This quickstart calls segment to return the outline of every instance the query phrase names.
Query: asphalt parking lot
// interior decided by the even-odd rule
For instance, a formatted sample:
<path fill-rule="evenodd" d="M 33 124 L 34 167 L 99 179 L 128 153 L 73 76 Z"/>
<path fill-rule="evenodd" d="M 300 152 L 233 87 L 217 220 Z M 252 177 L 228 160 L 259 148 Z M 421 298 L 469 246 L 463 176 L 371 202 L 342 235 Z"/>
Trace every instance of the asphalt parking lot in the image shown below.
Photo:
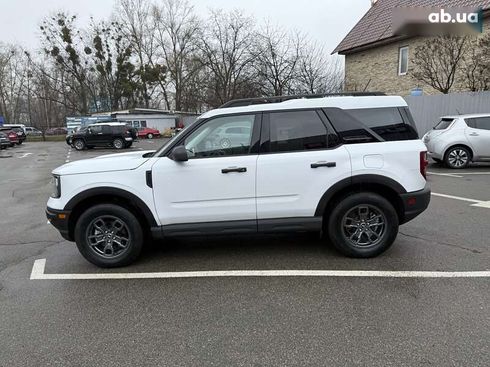
<path fill-rule="evenodd" d="M 397 240 L 389 251 L 375 259 L 359 260 L 343 258 L 316 235 L 210 238 L 168 242 L 147 247 L 142 257 L 134 266 L 113 270 L 101 270 L 85 261 L 72 243 L 64 241 L 55 229 L 46 224 L 45 205 L 50 192 L 50 171 L 63 163 L 113 152 L 109 148 L 79 152 L 70 150 L 66 143 L 27 143 L 8 151 L 9 157 L 0 160 L 0 359 L 0 366 L 146 366 L 151 365 L 174 366 L 334 366 L 490 366 L 490 277 L 405 277 L 283 276 L 158 278 L 140 279 L 30 279 L 35 260 L 46 259 L 44 274 L 88 274 L 211 271 L 228 270 L 285 270 L 471 272 L 490 270 L 490 165 L 476 165 L 464 171 L 452 171 L 431 164 L 429 179 L 434 193 L 429 209 L 413 221 L 401 227 Z M 136 142 L 133 149 L 156 149 L 162 140 Z"/>

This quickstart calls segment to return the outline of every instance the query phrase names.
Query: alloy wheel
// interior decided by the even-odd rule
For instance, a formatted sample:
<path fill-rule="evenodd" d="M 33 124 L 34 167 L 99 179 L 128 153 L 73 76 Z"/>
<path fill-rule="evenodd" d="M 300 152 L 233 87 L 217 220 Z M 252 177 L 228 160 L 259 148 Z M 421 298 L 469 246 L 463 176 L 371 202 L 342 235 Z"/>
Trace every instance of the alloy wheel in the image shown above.
<path fill-rule="evenodd" d="M 448 154 L 448 161 L 450 165 L 457 168 L 465 166 L 468 162 L 469 157 L 468 156 L 467 152 L 463 149 L 459 148 L 457 148 L 453 150 Z"/>
<path fill-rule="evenodd" d="M 86 236 L 86 242 L 91 250 L 99 256 L 109 259 L 119 256 L 128 250 L 131 243 L 131 235 L 127 225 L 118 217 L 107 215 L 96 217 L 87 227 Z"/>
<path fill-rule="evenodd" d="M 342 233 L 345 239 L 353 246 L 365 248 L 377 245 L 384 237 L 386 230 L 386 218 L 382 211 L 377 206 L 365 204 L 367 205 L 358 205 L 349 210 L 343 217 L 342 222 Z"/>

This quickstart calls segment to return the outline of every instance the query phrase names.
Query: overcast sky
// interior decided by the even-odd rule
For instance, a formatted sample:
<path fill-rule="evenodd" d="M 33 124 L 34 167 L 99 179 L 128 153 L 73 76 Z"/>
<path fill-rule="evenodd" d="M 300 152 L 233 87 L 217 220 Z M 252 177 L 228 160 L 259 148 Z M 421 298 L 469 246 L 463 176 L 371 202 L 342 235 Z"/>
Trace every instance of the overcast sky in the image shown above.
<path fill-rule="evenodd" d="M 238 8 L 261 21 L 268 19 L 273 23 L 288 29 L 298 29 L 309 34 L 311 38 L 324 45 L 326 51 L 331 52 L 347 33 L 370 7 L 370 0 L 241 0 L 189 0 L 194 6 L 198 14 L 206 13 L 209 8 L 216 8 L 229 9 Z M 82 22 L 88 22 L 90 15 L 97 19 L 108 17 L 111 13 L 114 7 L 115 0 L 0 0 L 0 42 L 11 43 L 17 43 L 31 50 L 37 48 L 39 44 L 39 37 L 38 26 L 42 18 L 52 12 L 63 10 L 77 14 Z"/>

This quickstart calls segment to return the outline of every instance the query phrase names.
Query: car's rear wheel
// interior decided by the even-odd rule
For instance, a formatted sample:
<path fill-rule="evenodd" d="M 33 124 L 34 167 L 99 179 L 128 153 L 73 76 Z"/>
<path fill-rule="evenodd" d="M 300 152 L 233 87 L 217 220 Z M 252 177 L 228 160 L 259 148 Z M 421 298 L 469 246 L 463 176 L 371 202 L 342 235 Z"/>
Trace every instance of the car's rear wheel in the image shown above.
<path fill-rule="evenodd" d="M 465 147 L 461 146 L 457 146 L 451 148 L 446 152 L 444 161 L 446 165 L 450 168 L 455 169 L 461 169 L 467 167 L 470 162 L 471 158 L 471 154 L 469 150 Z"/>
<path fill-rule="evenodd" d="M 147 134 L 147 138 L 149 139 L 153 139 L 153 137 L 154 137 L 152 133 L 148 133 L 150 134 Z"/>
<path fill-rule="evenodd" d="M 350 257 L 365 258 L 377 256 L 387 250 L 393 243 L 397 236 L 399 224 L 398 217 L 396 211 L 390 202 L 383 197 L 375 193 L 367 192 L 363 192 L 349 195 L 339 200 L 327 219 L 327 230 L 330 240 L 336 249 L 343 254 Z"/>
<path fill-rule="evenodd" d="M 80 253 L 90 262 L 100 267 L 118 267 L 128 265 L 136 260 L 142 250 L 144 238 L 142 228 L 136 217 L 128 210 L 120 206 L 112 204 L 101 204 L 93 207 L 84 212 L 77 221 L 75 228 L 75 240 Z"/>
<path fill-rule="evenodd" d="M 123 149 L 124 147 L 124 141 L 122 139 L 118 138 L 117 138 L 115 139 L 114 139 L 112 144 L 115 149 Z"/>
<path fill-rule="evenodd" d="M 84 141 L 80 139 L 77 139 L 73 141 L 73 146 L 74 146 L 76 150 L 80 151 L 86 148 L 84 147 L 86 146 Z"/>

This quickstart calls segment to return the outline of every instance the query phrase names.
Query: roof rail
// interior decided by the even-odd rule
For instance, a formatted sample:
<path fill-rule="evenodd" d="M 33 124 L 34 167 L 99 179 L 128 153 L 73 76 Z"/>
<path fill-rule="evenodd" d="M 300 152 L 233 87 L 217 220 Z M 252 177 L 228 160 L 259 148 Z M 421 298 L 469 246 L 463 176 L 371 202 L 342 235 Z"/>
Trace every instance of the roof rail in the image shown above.
<path fill-rule="evenodd" d="M 382 92 L 344 92 L 342 93 L 336 93 L 314 94 L 306 94 L 296 95 L 282 96 L 264 97 L 260 97 L 240 99 L 231 100 L 220 106 L 219 108 L 240 107 L 252 105 L 256 104 L 277 103 L 283 102 L 288 100 L 299 99 L 308 99 L 329 97 L 344 96 L 385 96 L 386 94 Z"/>

